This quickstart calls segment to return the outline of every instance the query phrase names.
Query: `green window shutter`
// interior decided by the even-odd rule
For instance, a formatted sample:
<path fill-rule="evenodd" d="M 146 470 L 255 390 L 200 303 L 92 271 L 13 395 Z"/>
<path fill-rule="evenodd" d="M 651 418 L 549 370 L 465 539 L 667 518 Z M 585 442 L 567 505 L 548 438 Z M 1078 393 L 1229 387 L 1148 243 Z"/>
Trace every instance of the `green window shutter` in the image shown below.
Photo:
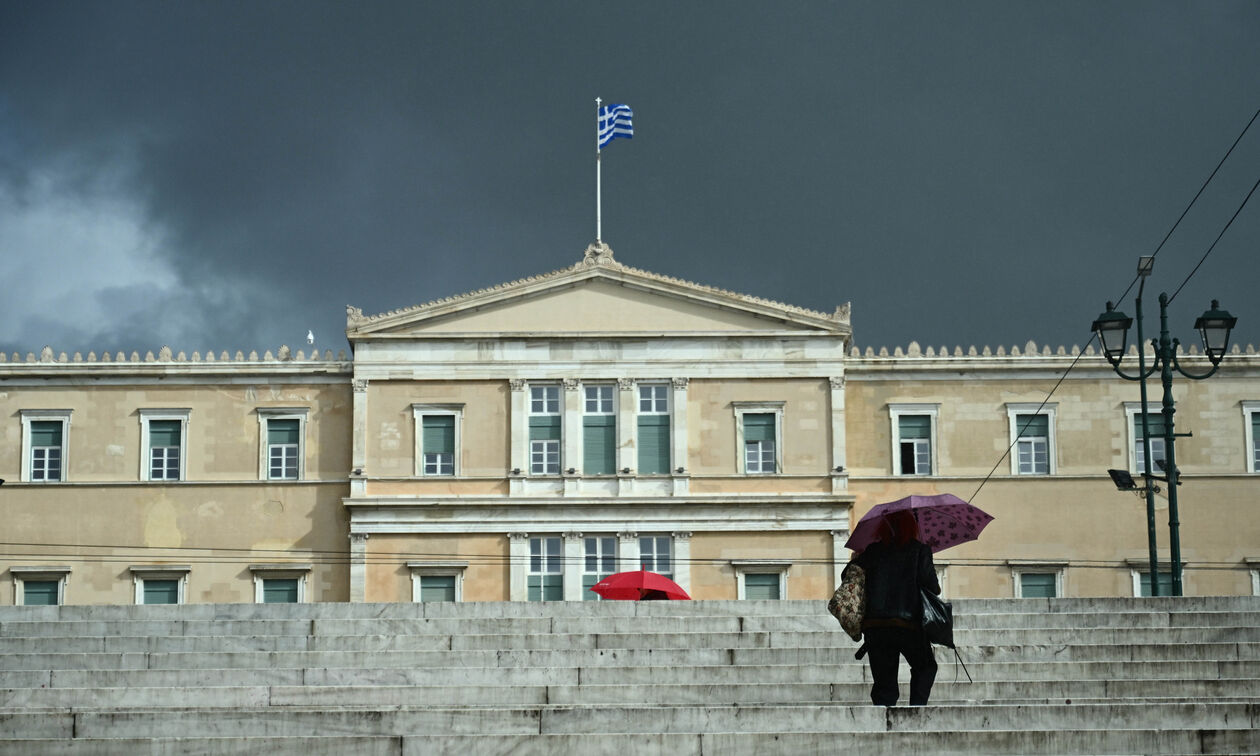
<path fill-rule="evenodd" d="M 455 585 L 456 577 L 452 575 L 421 575 L 420 580 L 420 602 L 455 602 Z"/>
<path fill-rule="evenodd" d="M 181 427 L 181 422 L 177 420 L 154 420 L 149 423 L 149 430 L 150 446 L 155 447 L 180 447 Z"/>
<path fill-rule="evenodd" d="M 1158 438 L 1163 437 L 1165 430 L 1163 414 L 1158 413 L 1147 413 L 1147 422 L 1152 438 Z M 1134 415 L 1135 438 L 1141 440 L 1143 437 L 1142 416 L 1140 413 Z"/>
<path fill-rule="evenodd" d="M 590 590 L 593 586 L 606 576 L 594 574 L 585 574 L 582 580 L 582 597 L 584 601 L 593 600 L 600 600 L 601 597 L 597 594 Z"/>
<path fill-rule="evenodd" d="M 557 415 L 539 416 L 530 417 L 529 422 L 529 438 L 531 441 L 536 440 L 560 440 L 560 417 Z"/>
<path fill-rule="evenodd" d="M 666 415 L 646 415 L 638 417 L 638 473 L 643 474 L 664 474 L 669 472 L 670 460 L 670 417 Z"/>
<path fill-rule="evenodd" d="M 930 439 L 931 418 L 927 415 L 901 415 L 898 419 L 899 432 L 900 438 L 904 440 L 915 439 Z"/>
<path fill-rule="evenodd" d="M 1140 595 L 1144 597 L 1148 597 L 1152 595 L 1151 588 L 1150 574 L 1148 570 L 1144 570 L 1139 574 L 1140 586 Z M 1161 572 L 1158 575 L 1161 596 L 1167 596 L 1171 594 L 1171 572 Z"/>
<path fill-rule="evenodd" d="M 529 575 L 528 580 L 528 601 L 558 601 L 563 600 L 563 575 Z"/>
<path fill-rule="evenodd" d="M 743 415 L 744 438 L 745 442 L 766 441 L 775 442 L 775 415 L 768 413 L 759 413 L 757 414 L 747 414 Z"/>
<path fill-rule="evenodd" d="M 615 428 L 615 418 L 610 415 L 586 416 L 583 421 L 583 442 L 584 452 L 583 473 L 592 475 L 609 474 L 615 472 L 615 451 L 616 447 Z"/>
<path fill-rule="evenodd" d="M 745 577 L 745 598 L 749 600 L 780 600 L 780 575 L 776 573 L 746 573 Z"/>
<path fill-rule="evenodd" d="M 62 443 L 62 423 L 58 421 L 33 421 L 30 425 L 31 446 L 36 447 L 60 447 Z"/>
<path fill-rule="evenodd" d="M 1048 416 L 1044 415 L 1026 415 L 1022 414 L 1016 416 L 1016 430 L 1019 434 L 1021 438 L 1037 437 L 1048 438 Z"/>
<path fill-rule="evenodd" d="M 1021 573 L 1020 577 L 1021 585 L 1021 597 L 1026 598 L 1056 598 L 1056 578 L 1055 574 L 1039 573 Z"/>
<path fill-rule="evenodd" d="M 267 421 L 268 443 L 272 445 L 285 444 L 299 444 L 299 421 L 295 419 L 273 419 Z"/>
<path fill-rule="evenodd" d="M 263 603 L 298 603 L 298 578 L 272 578 L 263 580 Z"/>
<path fill-rule="evenodd" d="M 454 453 L 454 428 L 455 418 L 451 415 L 425 415 L 422 420 L 422 453 Z"/>
<path fill-rule="evenodd" d="M 59 581 L 53 580 L 24 580 L 23 585 L 23 604 L 29 606 L 58 605 L 58 595 Z"/>
<path fill-rule="evenodd" d="M 178 579 L 144 579 L 143 584 L 143 604 L 178 604 Z"/>

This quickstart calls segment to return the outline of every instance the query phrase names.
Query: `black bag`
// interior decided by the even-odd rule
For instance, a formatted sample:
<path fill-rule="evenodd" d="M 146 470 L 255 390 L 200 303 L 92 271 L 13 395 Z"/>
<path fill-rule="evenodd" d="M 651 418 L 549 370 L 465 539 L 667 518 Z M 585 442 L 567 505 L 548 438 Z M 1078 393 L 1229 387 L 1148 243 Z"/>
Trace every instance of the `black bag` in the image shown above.
<path fill-rule="evenodd" d="M 921 588 L 920 592 L 922 597 L 923 617 L 922 622 L 924 631 L 930 643 L 944 646 L 950 648 L 955 648 L 953 637 L 953 628 L 952 605 L 943 600 L 939 596 Z"/>

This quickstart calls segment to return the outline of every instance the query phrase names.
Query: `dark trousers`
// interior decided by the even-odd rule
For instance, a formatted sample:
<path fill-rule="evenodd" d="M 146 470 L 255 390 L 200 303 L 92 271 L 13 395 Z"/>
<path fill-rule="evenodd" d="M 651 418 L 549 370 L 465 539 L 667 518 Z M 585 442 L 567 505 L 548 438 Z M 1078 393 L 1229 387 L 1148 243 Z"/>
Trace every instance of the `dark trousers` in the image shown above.
<path fill-rule="evenodd" d="M 927 704 L 937 670 L 937 665 L 929 643 L 921 628 L 875 627 L 864 631 L 869 663 L 873 682 L 871 697 L 874 704 L 881 706 L 894 706 L 899 698 L 898 677 L 899 656 L 904 656 L 911 667 L 910 694 L 910 706 L 921 706 Z"/>

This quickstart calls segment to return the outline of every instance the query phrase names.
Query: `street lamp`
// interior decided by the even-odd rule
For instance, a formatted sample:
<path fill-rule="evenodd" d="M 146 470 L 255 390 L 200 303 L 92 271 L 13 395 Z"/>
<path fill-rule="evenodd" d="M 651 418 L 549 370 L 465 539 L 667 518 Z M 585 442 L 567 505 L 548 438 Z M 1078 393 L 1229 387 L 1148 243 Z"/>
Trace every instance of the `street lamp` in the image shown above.
<path fill-rule="evenodd" d="M 1142 301 L 1145 280 L 1153 270 L 1153 257 L 1141 257 L 1138 268 L 1140 287 L 1135 300 L 1139 365 L 1137 375 L 1128 375 L 1120 369 L 1127 347 L 1127 331 L 1133 321 L 1108 302 L 1105 311 L 1092 323 L 1092 330 L 1097 333 L 1105 357 L 1119 377 L 1141 383 L 1141 419 L 1143 431 L 1143 469 L 1139 471 L 1145 479 L 1148 523 L 1148 539 L 1152 595 L 1159 595 L 1155 530 L 1153 478 L 1166 481 L 1168 490 L 1172 596 L 1183 596 L 1177 496 L 1179 473 L 1175 462 L 1174 401 L 1172 393 L 1173 370 L 1192 380 L 1204 380 L 1215 373 L 1227 349 L 1229 335 L 1238 320 L 1222 309 L 1214 299 L 1210 309 L 1197 319 L 1194 326 L 1200 333 L 1205 352 L 1212 366 L 1208 373 L 1193 374 L 1180 365 L 1177 355 L 1179 340 L 1170 338 L 1167 322 L 1168 295 L 1160 293 L 1160 337 L 1151 341 L 1154 351 L 1153 364 L 1147 369 L 1144 347 Z M 1153 475 L 1147 407 L 1146 379 L 1158 369 L 1163 389 L 1162 411 L 1165 448 L 1165 477 Z"/>

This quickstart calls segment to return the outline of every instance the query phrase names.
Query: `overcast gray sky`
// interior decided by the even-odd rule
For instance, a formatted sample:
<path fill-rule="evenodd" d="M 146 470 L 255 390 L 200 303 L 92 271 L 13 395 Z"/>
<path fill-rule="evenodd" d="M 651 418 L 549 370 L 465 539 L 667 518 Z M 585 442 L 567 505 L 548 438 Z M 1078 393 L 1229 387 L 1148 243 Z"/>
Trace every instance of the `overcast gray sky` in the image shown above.
<path fill-rule="evenodd" d="M 569 266 L 594 238 L 594 97 L 634 107 L 635 139 L 614 141 L 603 153 L 603 236 L 622 262 L 647 270 L 820 310 L 852 300 L 855 341 L 859 346 L 1085 344 L 1091 320 L 1128 286 L 1139 255 L 1151 253 L 1260 105 L 1260 6 L 1253 2 L 591 2 L 0 2 L 0 351 L 231 350 L 303 345 L 309 327 L 322 348 L 343 349 L 346 303 L 373 314 Z M 1237 341 L 1258 342 L 1260 202 L 1256 197 L 1172 305 L 1172 330 L 1191 342 L 1193 319 L 1216 297 L 1240 319 Z M 1177 289 L 1260 176 L 1260 122 L 1256 123 L 1160 255 L 1147 294 Z"/>

